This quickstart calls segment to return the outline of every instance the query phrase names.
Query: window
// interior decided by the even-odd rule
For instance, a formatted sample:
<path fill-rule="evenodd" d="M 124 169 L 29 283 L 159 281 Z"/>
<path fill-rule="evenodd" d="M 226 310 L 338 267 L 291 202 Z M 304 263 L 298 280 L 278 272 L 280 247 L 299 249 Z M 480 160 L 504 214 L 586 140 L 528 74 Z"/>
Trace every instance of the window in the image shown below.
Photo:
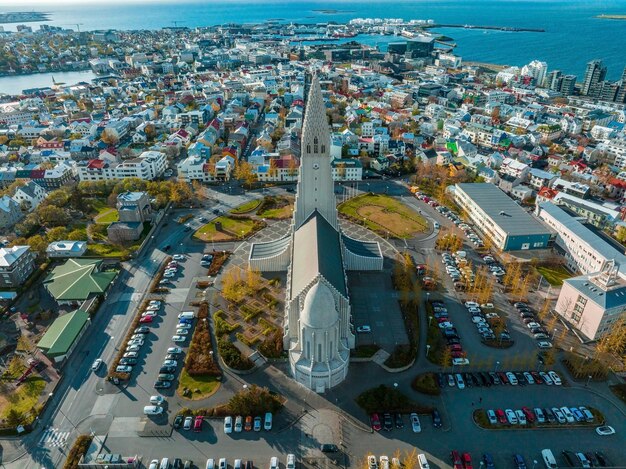
<path fill-rule="evenodd" d="M 322 343 L 318 344 L 318 356 L 317 361 L 320 362 L 322 361 Z"/>
<path fill-rule="evenodd" d="M 581 318 L 582 314 L 582 312 L 579 312 L 575 310 L 571 315 L 571 319 L 575 322 L 579 322 Z"/>

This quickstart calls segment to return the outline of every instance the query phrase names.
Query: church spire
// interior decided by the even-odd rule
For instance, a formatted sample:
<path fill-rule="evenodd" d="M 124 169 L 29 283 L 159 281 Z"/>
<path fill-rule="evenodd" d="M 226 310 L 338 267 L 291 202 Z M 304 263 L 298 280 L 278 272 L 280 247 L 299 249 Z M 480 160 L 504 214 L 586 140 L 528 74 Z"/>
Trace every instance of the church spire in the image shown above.
<path fill-rule="evenodd" d="M 323 155 L 325 154 L 329 156 L 330 133 L 326 114 L 326 110 L 317 74 L 314 73 L 307 98 L 304 118 L 302 126 L 302 153 L 305 157 L 312 154 Z"/>

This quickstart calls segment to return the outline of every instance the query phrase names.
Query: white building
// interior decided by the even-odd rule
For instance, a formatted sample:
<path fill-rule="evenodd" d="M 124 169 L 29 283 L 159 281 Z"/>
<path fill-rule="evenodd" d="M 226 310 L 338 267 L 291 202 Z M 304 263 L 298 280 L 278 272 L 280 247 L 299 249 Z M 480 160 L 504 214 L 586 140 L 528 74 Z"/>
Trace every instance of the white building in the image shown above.
<path fill-rule="evenodd" d="M 95 181 L 119 179 L 132 178 L 137 178 L 145 180 L 153 180 L 162 175 L 167 166 L 167 159 L 165 154 L 157 151 L 147 151 L 142 153 L 139 157 L 127 160 L 120 163 L 109 163 L 98 159 L 89 161 L 87 165 L 79 167 L 78 174 L 80 181 Z"/>
<path fill-rule="evenodd" d="M 87 247 L 87 241 L 58 241 L 49 244 L 46 250 L 46 253 L 49 258 L 57 258 L 80 257 L 85 254 Z"/>
<path fill-rule="evenodd" d="M 622 265 L 626 266 L 626 257 L 623 250 L 620 251 L 582 223 L 578 218 L 571 216 L 558 206 L 550 202 L 546 202 L 537 206 L 537 217 L 557 233 L 555 249 L 565 259 L 568 269 L 573 272 L 579 272 L 583 274 L 589 274 L 599 272 L 611 261 L 615 261 Z"/>
<path fill-rule="evenodd" d="M 533 61 L 521 68 L 521 75 L 524 76 L 534 77 L 535 82 L 538 86 L 542 86 L 546 77 L 548 68 L 547 63 L 536 60 Z"/>
<path fill-rule="evenodd" d="M 364 270 L 381 270 L 382 257 L 378 243 L 365 243 L 348 238 L 341 233 L 338 221 L 330 161 L 330 137 L 324 104 L 318 79 L 314 77 L 311 85 L 302 129 L 300 174 L 292 224 L 293 232 L 283 238 L 272 242 L 253 245 L 249 257 L 250 265 L 263 271 L 276 271 L 287 270 L 287 300 L 285 310 L 284 335 L 283 341 L 285 349 L 289 351 L 289 358 L 292 375 L 297 382 L 317 392 L 322 392 L 341 383 L 347 376 L 351 348 L 355 347 L 355 337 L 350 326 L 351 313 L 345 269 Z"/>

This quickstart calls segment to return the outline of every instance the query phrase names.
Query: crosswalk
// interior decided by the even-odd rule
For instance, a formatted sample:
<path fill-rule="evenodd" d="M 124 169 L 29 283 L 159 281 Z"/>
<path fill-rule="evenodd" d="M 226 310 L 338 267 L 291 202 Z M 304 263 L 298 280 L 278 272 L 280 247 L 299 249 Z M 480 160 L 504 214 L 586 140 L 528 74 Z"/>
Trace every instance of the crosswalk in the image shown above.
<path fill-rule="evenodd" d="M 39 442 L 39 447 L 44 445 L 52 447 L 64 446 L 72 430 L 62 431 L 56 428 L 49 428 L 44 431 Z"/>

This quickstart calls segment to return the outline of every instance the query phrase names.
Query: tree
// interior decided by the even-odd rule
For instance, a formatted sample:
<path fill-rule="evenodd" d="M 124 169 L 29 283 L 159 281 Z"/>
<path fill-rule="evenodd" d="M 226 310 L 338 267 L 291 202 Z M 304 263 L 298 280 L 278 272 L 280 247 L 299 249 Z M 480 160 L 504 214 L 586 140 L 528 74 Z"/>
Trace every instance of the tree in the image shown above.
<path fill-rule="evenodd" d="M 119 137 L 116 132 L 110 129 L 105 128 L 102 133 L 100 139 L 101 137 L 102 142 L 106 143 L 107 145 L 114 146 L 119 142 Z"/>
<path fill-rule="evenodd" d="M 234 174 L 235 178 L 242 181 L 250 188 L 252 184 L 256 179 L 256 174 L 254 173 L 252 165 L 248 162 L 244 160 L 238 161 L 236 163 Z"/>
<path fill-rule="evenodd" d="M 71 221 L 69 216 L 65 210 L 54 205 L 48 205 L 39 206 L 37 210 L 37 214 L 42 225 L 52 227 L 59 226 L 63 226 L 67 225 Z"/>
<path fill-rule="evenodd" d="M 49 243 L 52 242 L 68 239 L 67 238 L 68 233 L 67 230 L 64 226 L 61 226 L 50 229 L 46 234 L 46 238 Z"/>
<path fill-rule="evenodd" d="M 41 256 L 45 253 L 48 245 L 48 243 L 41 235 L 35 235 L 27 239 L 27 243 L 31 248 L 31 250 Z"/>
<path fill-rule="evenodd" d="M 26 419 L 25 415 L 14 408 L 10 408 L 6 416 L 6 423 L 11 427 L 16 427 L 23 424 Z"/>

